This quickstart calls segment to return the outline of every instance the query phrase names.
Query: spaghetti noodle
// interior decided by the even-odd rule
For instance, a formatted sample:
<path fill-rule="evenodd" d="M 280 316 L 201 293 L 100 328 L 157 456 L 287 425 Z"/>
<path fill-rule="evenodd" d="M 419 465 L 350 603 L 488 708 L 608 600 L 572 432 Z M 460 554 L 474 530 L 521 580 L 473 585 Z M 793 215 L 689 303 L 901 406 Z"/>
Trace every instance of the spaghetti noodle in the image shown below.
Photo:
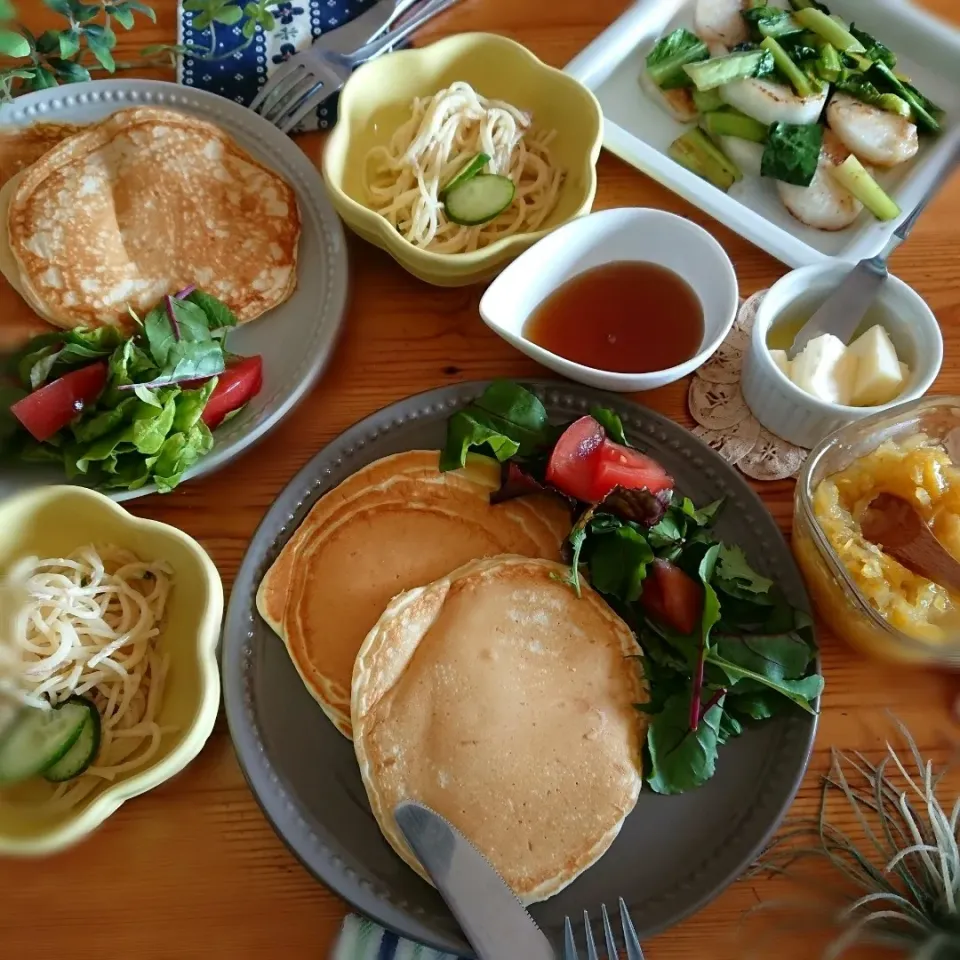
<path fill-rule="evenodd" d="M 556 206 L 563 174 L 554 164 L 549 150 L 556 133 L 535 130 L 529 115 L 507 103 L 483 98 L 466 82 L 456 82 L 432 97 L 413 100 L 411 118 L 394 133 L 388 145 L 375 147 L 367 154 L 364 176 L 370 207 L 390 222 L 413 245 L 439 253 L 457 253 L 473 251 L 516 233 L 537 231 Z M 441 197 L 442 190 L 475 156 L 482 153 L 490 157 L 487 172 L 510 177 L 516 187 L 512 205 L 490 221 L 478 226 L 457 225 L 446 218 Z"/>
<path fill-rule="evenodd" d="M 173 730 L 159 726 L 157 719 L 169 664 L 167 656 L 157 650 L 156 641 L 172 583 L 172 571 L 166 563 L 145 563 L 128 551 L 113 546 L 97 549 L 88 545 L 66 558 L 26 558 L 11 571 L 10 583 L 23 597 L 13 624 L 14 653 L 19 654 L 18 683 L 12 689 L 23 705 L 46 710 L 75 695 L 91 698 L 101 715 L 101 742 L 94 762 L 79 778 L 58 786 L 52 801 L 72 807 L 104 782 L 145 766 L 159 750 L 162 736 Z"/>

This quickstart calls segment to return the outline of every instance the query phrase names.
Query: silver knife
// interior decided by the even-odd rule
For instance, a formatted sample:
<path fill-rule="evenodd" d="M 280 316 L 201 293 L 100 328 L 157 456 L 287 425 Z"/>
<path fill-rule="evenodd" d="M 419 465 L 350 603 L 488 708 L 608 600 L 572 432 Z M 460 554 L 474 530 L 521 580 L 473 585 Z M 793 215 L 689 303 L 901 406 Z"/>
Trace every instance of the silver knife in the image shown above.
<path fill-rule="evenodd" d="M 352 53 L 376 38 L 400 16 L 414 5 L 419 0 L 380 0 L 370 8 L 352 20 L 320 36 L 311 46 L 312 50 L 329 51 L 345 54 Z"/>
<path fill-rule="evenodd" d="M 513 957 L 529 960 L 556 960 L 556 955 L 547 939 L 515 895 L 485 857 L 463 835 L 438 813 L 417 802 L 405 801 L 395 808 L 395 818 L 407 842 L 435 884 L 480 960 L 502 960 Z"/>

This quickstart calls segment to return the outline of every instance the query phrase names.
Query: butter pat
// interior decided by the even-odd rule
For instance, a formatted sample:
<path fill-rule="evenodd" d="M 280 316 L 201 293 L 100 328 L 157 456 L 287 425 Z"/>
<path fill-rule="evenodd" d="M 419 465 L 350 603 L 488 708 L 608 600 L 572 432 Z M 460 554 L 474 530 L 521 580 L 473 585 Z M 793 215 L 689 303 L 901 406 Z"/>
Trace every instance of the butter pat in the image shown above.
<path fill-rule="evenodd" d="M 783 350 L 771 349 L 769 353 L 774 362 L 784 375 L 789 379 L 791 378 L 791 368 L 792 364 L 788 357 L 787 352 Z"/>
<path fill-rule="evenodd" d="M 831 334 L 825 334 L 810 341 L 799 355 L 794 359 L 790 368 L 790 379 L 800 388 L 812 396 L 826 403 L 849 405 L 853 394 L 856 365 L 847 361 L 848 350 L 841 340 Z"/>
<path fill-rule="evenodd" d="M 855 367 L 850 402 L 856 406 L 879 406 L 889 403 L 899 395 L 903 388 L 904 377 L 895 347 L 885 329 L 879 325 L 874 325 L 848 347 L 847 352 L 848 362 Z"/>

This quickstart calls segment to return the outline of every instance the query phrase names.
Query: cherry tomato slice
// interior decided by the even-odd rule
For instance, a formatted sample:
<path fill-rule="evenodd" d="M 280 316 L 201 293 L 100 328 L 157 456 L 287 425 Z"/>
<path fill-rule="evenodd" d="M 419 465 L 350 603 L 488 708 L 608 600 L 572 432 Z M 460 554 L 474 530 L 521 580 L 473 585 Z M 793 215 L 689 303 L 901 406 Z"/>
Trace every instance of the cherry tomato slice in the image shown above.
<path fill-rule="evenodd" d="M 86 406 L 95 401 L 105 387 L 108 375 L 107 363 L 100 361 L 70 372 L 33 392 L 9 408 L 13 414 L 35 439 L 41 442 L 48 440 L 80 414 Z"/>
<path fill-rule="evenodd" d="M 567 428 L 556 443 L 549 460 L 546 472 L 547 482 L 569 496 L 588 502 L 592 501 L 594 471 L 605 437 L 604 429 L 592 416 L 584 416 Z"/>
<path fill-rule="evenodd" d="M 678 567 L 666 560 L 656 558 L 650 566 L 640 599 L 640 604 L 648 614 L 679 633 L 689 635 L 695 630 L 701 618 L 703 602 L 703 587 Z"/>
<path fill-rule="evenodd" d="M 639 452 L 606 439 L 602 446 L 598 463 L 595 467 L 593 497 L 599 501 L 617 485 L 631 490 L 645 488 L 655 495 L 673 488 L 674 481 L 659 463 Z"/>
<path fill-rule="evenodd" d="M 263 382 L 263 365 L 261 356 L 244 357 L 229 364 L 224 373 L 220 375 L 216 386 L 203 411 L 202 420 L 212 430 L 217 428 L 229 414 L 243 406 L 260 392 Z"/>

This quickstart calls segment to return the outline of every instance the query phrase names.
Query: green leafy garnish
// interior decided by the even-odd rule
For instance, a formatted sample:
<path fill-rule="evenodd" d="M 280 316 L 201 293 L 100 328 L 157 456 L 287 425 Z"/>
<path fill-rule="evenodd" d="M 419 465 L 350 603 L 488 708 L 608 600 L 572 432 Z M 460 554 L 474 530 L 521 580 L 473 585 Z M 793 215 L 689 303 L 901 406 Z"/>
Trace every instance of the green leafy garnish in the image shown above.
<path fill-rule="evenodd" d="M 499 380 L 492 383 L 478 400 L 453 415 L 449 421 L 447 439 L 440 460 L 440 470 L 447 471 L 464 467 L 468 452 L 475 449 L 489 454 L 502 462 L 516 455 L 527 456 L 549 445 L 554 435 L 542 403 L 536 396 L 511 381 Z"/>
<path fill-rule="evenodd" d="M 818 166 L 823 137 L 823 129 L 819 124 L 795 125 L 779 122 L 771 125 L 761 164 L 761 176 L 807 188 L 813 180 Z"/>
<path fill-rule="evenodd" d="M 871 60 L 883 62 L 891 69 L 896 68 L 897 58 L 892 50 L 865 31 L 858 29 L 852 22 L 848 30 L 864 47 L 866 56 Z"/>

